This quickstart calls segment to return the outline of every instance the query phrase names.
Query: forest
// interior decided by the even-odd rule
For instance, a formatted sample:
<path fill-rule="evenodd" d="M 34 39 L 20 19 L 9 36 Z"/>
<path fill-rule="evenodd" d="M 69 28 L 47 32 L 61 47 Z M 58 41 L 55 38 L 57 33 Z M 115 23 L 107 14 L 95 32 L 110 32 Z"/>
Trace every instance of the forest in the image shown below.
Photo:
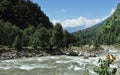
<path fill-rule="evenodd" d="M 34 3 L 30 0 L 0 0 L 0 45 L 2 46 L 6 46 L 10 47 L 15 48 L 18 50 L 22 50 L 23 47 L 28 47 L 37 48 L 39 47 L 43 49 L 50 49 L 50 50 L 54 49 L 69 48 L 70 44 L 72 44 L 74 41 L 74 36 L 67 31 L 68 30 L 63 30 L 63 28 L 61 24 L 60 23 L 56 23 L 54 26 L 53 24 L 46 15 L 41 9 L 39 5 L 38 7 L 38 4 Z"/>

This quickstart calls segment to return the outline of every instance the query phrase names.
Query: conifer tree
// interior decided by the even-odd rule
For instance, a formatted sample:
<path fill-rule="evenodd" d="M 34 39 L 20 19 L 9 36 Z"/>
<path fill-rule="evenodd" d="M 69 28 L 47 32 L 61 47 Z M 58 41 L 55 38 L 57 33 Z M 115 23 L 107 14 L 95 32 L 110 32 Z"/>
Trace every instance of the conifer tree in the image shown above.
<path fill-rule="evenodd" d="M 21 39 L 19 33 L 16 37 L 14 42 L 12 46 L 18 50 L 22 49 L 22 44 Z"/>

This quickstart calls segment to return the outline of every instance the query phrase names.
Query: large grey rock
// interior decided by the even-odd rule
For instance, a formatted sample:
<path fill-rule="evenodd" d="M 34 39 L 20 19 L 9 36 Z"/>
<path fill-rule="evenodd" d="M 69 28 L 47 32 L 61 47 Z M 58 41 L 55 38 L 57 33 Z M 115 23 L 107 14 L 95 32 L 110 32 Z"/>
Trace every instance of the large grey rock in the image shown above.
<path fill-rule="evenodd" d="M 69 53 L 70 56 L 78 56 L 79 55 L 79 51 L 77 50 L 71 50 Z"/>

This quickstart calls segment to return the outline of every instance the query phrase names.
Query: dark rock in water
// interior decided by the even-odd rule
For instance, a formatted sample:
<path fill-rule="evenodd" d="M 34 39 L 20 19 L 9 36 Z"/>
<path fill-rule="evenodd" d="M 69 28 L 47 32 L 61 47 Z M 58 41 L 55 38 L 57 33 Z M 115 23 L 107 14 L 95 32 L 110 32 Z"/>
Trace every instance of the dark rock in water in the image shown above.
<path fill-rule="evenodd" d="M 78 56 L 79 55 L 79 51 L 77 50 L 71 50 L 69 53 L 70 56 Z"/>

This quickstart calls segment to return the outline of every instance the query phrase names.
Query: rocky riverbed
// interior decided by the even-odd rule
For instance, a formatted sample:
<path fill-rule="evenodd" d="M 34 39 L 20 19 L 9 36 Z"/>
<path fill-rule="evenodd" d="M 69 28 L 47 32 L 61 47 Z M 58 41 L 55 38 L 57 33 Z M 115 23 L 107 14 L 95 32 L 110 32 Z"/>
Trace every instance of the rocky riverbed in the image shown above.
<path fill-rule="evenodd" d="M 109 46 L 107 50 L 107 47 L 102 48 L 98 50 L 92 50 L 86 51 L 72 50 L 67 49 L 63 50 L 47 50 L 49 52 L 46 52 L 46 50 L 37 49 L 32 49 L 24 48 L 21 50 L 17 50 L 13 48 L 3 47 L 1 47 L 0 50 L 0 60 L 5 60 L 19 58 L 34 57 L 48 56 L 59 55 L 75 56 L 79 56 L 82 57 L 86 59 L 90 57 L 97 57 L 98 55 L 99 54 L 104 52 L 108 50 L 109 48 Z"/>
<path fill-rule="evenodd" d="M 46 51 L 38 49 L 29 49 L 25 48 L 21 50 L 17 50 L 13 48 L 9 48 L 8 47 L 4 48 L 0 48 L 0 60 L 5 60 L 19 58 L 32 57 L 48 56 L 51 55 L 46 52 Z"/>

